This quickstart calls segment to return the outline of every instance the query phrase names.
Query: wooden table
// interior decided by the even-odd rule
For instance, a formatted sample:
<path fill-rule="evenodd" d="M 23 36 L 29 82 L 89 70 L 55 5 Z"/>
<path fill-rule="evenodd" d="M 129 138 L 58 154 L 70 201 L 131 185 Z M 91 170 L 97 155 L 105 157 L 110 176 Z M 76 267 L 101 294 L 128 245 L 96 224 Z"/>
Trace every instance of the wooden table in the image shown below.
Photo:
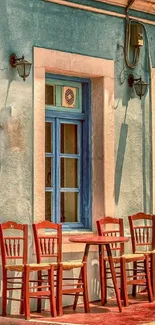
<path fill-rule="evenodd" d="M 84 235 L 74 236 L 69 238 L 70 241 L 76 243 L 82 243 L 86 244 L 83 257 L 83 261 L 87 261 L 90 245 L 97 245 L 99 249 L 99 258 L 101 263 L 100 264 L 101 270 L 100 268 L 100 273 L 101 287 L 103 284 L 102 279 L 103 269 L 102 271 L 103 259 L 103 251 L 102 246 L 105 245 L 109 262 L 113 282 L 117 301 L 119 310 L 120 312 L 122 311 L 122 307 L 119 290 L 117 282 L 116 274 L 111 251 L 110 244 L 128 242 L 129 238 L 124 237 L 106 236 L 99 236 L 95 235 L 91 236 L 87 236 L 86 234 Z M 75 309 L 78 299 L 78 294 L 76 294 L 74 302 L 74 307 Z"/>

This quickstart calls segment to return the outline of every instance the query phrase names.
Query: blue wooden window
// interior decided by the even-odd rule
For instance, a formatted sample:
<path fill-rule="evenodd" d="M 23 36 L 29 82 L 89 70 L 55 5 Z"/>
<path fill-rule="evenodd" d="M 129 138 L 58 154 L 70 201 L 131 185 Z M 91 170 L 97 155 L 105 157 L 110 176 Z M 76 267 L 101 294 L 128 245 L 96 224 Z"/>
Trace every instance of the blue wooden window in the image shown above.
<path fill-rule="evenodd" d="M 91 117 L 90 94 L 91 84 L 88 79 L 69 78 L 60 76 L 46 75 L 46 110 L 45 133 L 45 218 L 54 222 L 63 222 L 63 229 L 80 228 L 91 229 Z M 67 102 L 64 102 L 63 96 L 66 90 L 71 89 L 67 93 Z M 67 107 L 68 104 L 72 107 Z"/>

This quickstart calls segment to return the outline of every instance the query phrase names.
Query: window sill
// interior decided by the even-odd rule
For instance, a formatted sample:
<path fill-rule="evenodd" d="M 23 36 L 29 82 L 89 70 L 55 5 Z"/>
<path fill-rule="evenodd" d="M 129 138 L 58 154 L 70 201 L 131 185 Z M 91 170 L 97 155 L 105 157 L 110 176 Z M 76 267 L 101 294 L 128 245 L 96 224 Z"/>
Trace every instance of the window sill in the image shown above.
<path fill-rule="evenodd" d="M 63 243 L 67 244 L 71 244 L 71 242 L 69 240 L 70 237 L 82 235 L 89 236 L 94 235 L 96 234 L 92 231 L 87 231 L 85 230 L 81 231 L 74 230 L 67 232 L 63 232 Z"/>

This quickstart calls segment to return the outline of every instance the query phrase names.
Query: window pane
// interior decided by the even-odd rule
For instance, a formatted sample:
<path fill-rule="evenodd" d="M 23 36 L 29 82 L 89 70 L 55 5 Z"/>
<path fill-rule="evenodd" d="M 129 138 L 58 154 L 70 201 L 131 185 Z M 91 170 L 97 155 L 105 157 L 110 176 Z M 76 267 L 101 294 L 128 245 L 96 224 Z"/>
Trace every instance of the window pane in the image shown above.
<path fill-rule="evenodd" d="M 45 104 L 48 105 L 55 105 L 55 87 L 52 85 L 45 85 Z"/>
<path fill-rule="evenodd" d="M 64 192 L 66 193 L 61 193 L 61 216 L 60 218 L 61 222 L 77 222 L 78 210 L 78 193 L 68 192 Z"/>
<path fill-rule="evenodd" d="M 52 125 L 53 127 L 52 123 L 50 123 L 46 122 L 45 125 L 45 152 L 48 153 L 52 153 L 53 151 L 53 139 L 52 134 L 53 136 L 52 129 Z"/>
<path fill-rule="evenodd" d="M 61 158 L 61 188 L 77 188 L 78 186 L 78 172 L 77 174 L 78 168 L 78 163 L 77 159 L 67 158 Z"/>
<path fill-rule="evenodd" d="M 77 135 L 78 127 L 77 125 L 69 124 L 61 124 L 61 153 L 72 154 L 77 154 L 78 152 L 77 145 L 78 147 L 77 140 Z"/>
<path fill-rule="evenodd" d="M 52 162 L 53 162 L 52 158 L 48 157 L 46 157 L 45 160 L 45 187 L 49 187 L 53 186 L 52 174 L 53 174 Z"/>
<path fill-rule="evenodd" d="M 52 201 L 52 196 L 53 198 L 52 192 L 45 192 L 45 219 L 51 221 L 53 220 L 52 211 L 52 204 L 53 206 Z"/>

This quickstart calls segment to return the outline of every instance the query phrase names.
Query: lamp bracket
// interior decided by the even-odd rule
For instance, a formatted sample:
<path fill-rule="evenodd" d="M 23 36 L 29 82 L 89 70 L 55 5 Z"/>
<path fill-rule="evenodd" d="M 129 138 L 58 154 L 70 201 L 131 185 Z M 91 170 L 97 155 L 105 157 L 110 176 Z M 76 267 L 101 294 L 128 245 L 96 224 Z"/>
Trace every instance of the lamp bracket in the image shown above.
<path fill-rule="evenodd" d="M 133 87 L 135 81 L 140 81 L 141 79 L 141 77 L 136 79 L 135 79 L 133 74 L 130 74 L 128 77 L 128 83 L 129 87 Z"/>
<path fill-rule="evenodd" d="M 23 58 L 24 60 L 24 54 L 21 58 L 17 58 L 16 54 L 14 53 L 13 52 L 10 56 L 10 64 L 12 68 L 15 68 L 16 67 L 18 62 L 20 62 Z"/>

